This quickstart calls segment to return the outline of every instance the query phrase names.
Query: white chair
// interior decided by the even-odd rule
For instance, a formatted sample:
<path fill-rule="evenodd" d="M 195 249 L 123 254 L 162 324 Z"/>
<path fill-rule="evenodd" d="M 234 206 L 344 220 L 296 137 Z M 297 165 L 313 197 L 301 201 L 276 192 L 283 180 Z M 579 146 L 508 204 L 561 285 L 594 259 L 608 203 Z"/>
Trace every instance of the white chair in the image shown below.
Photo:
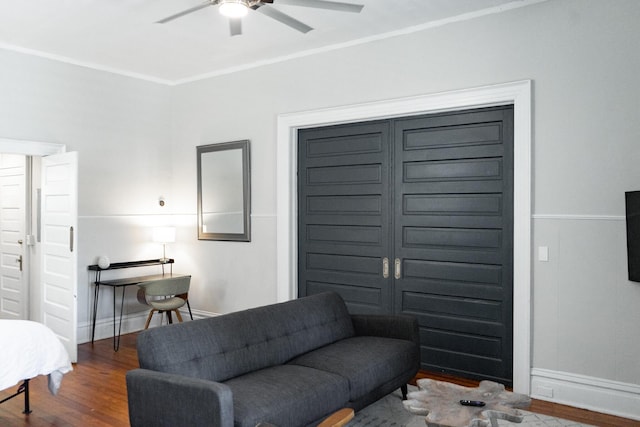
<path fill-rule="evenodd" d="M 138 300 L 142 303 L 152 307 L 146 320 L 145 329 L 147 329 L 149 325 L 154 313 L 167 313 L 168 322 L 172 324 L 172 317 L 171 312 L 175 312 L 177 318 L 179 322 L 183 321 L 179 309 L 188 303 L 188 294 L 191 276 L 182 276 L 180 277 L 162 279 L 139 285 L 138 296 Z"/>

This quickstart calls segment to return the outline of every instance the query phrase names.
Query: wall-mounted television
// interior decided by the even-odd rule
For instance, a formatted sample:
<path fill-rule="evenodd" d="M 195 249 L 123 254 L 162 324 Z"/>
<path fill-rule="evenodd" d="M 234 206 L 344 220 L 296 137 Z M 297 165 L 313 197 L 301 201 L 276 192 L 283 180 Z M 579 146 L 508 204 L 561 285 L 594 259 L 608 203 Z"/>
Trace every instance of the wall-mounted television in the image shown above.
<path fill-rule="evenodd" d="M 630 281 L 640 282 L 640 191 L 625 192 L 626 210 L 627 244 L 628 266 L 628 273 Z"/>

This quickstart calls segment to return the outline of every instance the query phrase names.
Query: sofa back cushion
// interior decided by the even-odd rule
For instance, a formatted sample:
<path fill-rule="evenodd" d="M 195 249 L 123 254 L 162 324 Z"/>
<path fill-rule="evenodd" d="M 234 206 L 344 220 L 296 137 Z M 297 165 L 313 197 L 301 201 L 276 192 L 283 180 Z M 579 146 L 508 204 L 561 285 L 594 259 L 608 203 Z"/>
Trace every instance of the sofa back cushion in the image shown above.
<path fill-rule="evenodd" d="M 354 335 L 352 320 L 342 299 L 337 293 L 323 293 L 283 303 L 265 306 L 205 319 L 149 329 L 140 333 L 137 339 L 138 358 L 141 368 L 183 375 L 216 381 L 222 381 L 263 368 L 284 363 L 306 352 Z"/>

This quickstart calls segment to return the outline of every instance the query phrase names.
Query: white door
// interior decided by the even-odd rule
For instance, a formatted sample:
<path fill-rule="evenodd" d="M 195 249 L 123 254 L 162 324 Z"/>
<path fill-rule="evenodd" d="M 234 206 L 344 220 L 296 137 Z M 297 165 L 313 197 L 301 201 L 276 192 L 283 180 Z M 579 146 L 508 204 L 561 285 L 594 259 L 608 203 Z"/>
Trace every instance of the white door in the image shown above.
<path fill-rule="evenodd" d="M 0 154 L 0 319 L 28 319 L 28 305 L 29 297 L 27 276 L 23 273 L 24 256 L 25 222 L 25 207 L 26 159 L 25 155 L 9 154 Z"/>
<path fill-rule="evenodd" d="M 42 157 L 41 222 L 42 264 L 42 307 L 43 313 L 42 322 L 55 332 L 66 348 L 72 361 L 77 362 L 77 313 L 76 309 L 77 295 L 77 160 L 77 151 Z"/>

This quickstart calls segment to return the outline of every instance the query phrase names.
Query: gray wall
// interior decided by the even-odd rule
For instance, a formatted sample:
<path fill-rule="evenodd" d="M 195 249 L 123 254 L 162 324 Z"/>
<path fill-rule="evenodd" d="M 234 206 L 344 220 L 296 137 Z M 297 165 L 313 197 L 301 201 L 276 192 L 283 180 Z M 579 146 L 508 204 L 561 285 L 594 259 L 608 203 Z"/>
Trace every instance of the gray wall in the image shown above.
<path fill-rule="evenodd" d="M 271 235 L 275 226 L 275 147 L 276 115 L 283 113 L 317 109 L 527 79 L 533 79 L 534 255 L 538 246 L 549 246 L 550 260 L 544 264 L 534 259 L 533 304 L 534 325 L 533 366 L 640 384 L 640 365 L 634 356 L 640 353 L 637 325 L 640 320 L 640 285 L 626 281 L 626 245 L 624 231 L 624 191 L 640 188 L 640 170 L 637 166 L 640 154 L 639 87 L 640 63 L 637 24 L 640 13 L 640 3 L 633 1 L 578 1 L 551 1 L 521 9 L 347 49 L 335 51 L 177 87 L 174 100 L 175 146 L 192 148 L 199 144 L 246 138 L 252 141 L 253 230 L 259 235 Z M 225 291 L 227 300 L 215 303 L 232 308 L 261 303 L 274 298 L 273 269 L 253 273 L 245 270 L 224 280 L 239 285 Z M 255 248 L 261 241 L 253 243 L 228 251 L 229 244 L 201 243 L 193 248 L 195 256 L 206 245 L 222 267 L 241 256 L 251 270 Z M 184 175 L 193 174 L 191 155 L 175 167 L 184 169 Z M 247 297 L 246 291 L 259 283 L 260 293 Z M 193 204 L 193 195 L 181 199 L 180 203 Z M 603 347 L 607 349 L 608 363 L 602 363 Z M 270 251 L 275 250 L 275 242 L 269 242 Z"/>
<path fill-rule="evenodd" d="M 150 243 L 150 224 L 170 222 L 178 226 L 178 242 L 167 247 L 168 255 L 177 258 L 176 269 L 193 274 L 192 306 L 203 313 L 221 313 L 272 302 L 276 299 L 276 120 L 279 114 L 318 109 L 529 79 L 533 80 L 533 360 L 534 376 L 549 377 L 533 385 L 555 389 L 554 399 L 577 404 L 575 395 L 562 396 L 572 380 L 583 388 L 613 386 L 633 402 L 640 402 L 640 309 L 640 285 L 626 280 L 624 191 L 640 189 L 640 88 L 639 1 L 554 0 L 507 12 L 174 87 L 167 87 L 0 50 L 0 137 L 62 142 L 80 153 L 80 289 L 80 322 L 88 322 L 89 278 L 84 267 L 105 253 L 114 261 L 158 256 L 161 249 Z M 252 140 L 252 243 L 197 241 L 195 226 L 195 146 L 241 139 Z M 639 418 L 640 412 L 606 403 L 586 405 Z M 550 262 L 537 261 L 537 246 L 549 247 Z M 161 194 L 168 199 L 163 209 L 156 202 Z"/>
<path fill-rule="evenodd" d="M 95 264 L 98 255 L 108 254 L 113 262 L 133 259 L 160 258 L 162 249 L 151 243 L 150 223 L 163 221 L 158 203 L 159 195 L 168 195 L 172 181 L 170 96 L 171 88 L 148 82 L 29 56 L 0 49 L 0 137 L 67 144 L 67 150 L 79 152 L 78 316 L 79 325 L 85 331 L 79 334 L 80 341 L 86 340 L 92 294 L 86 265 Z M 111 293 L 103 293 L 104 316 L 110 315 Z"/>

